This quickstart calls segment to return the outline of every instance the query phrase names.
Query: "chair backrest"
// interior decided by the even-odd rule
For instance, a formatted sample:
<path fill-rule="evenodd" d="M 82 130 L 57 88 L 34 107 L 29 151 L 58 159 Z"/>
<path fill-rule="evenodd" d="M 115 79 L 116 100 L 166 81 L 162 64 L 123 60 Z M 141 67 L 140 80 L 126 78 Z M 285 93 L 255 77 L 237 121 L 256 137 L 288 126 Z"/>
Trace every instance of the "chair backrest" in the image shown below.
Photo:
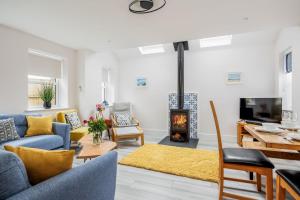
<path fill-rule="evenodd" d="M 114 103 L 110 108 L 110 115 L 112 115 L 116 112 L 126 112 L 126 111 L 130 113 L 132 116 L 132 104 L 128 102 L 123 102 L 119 103 Z"/>
<path fill-rule="evenodd" d="M 210 101 L 210 104 L 214 119 L 216 130 L 217 131 L 218 145 L 219 155 L 220 163 L 223 163 L 223 152 L 222 141 L 220 129 L 218 120 L 215 108 L 214 103 L 213 101 Z"/>

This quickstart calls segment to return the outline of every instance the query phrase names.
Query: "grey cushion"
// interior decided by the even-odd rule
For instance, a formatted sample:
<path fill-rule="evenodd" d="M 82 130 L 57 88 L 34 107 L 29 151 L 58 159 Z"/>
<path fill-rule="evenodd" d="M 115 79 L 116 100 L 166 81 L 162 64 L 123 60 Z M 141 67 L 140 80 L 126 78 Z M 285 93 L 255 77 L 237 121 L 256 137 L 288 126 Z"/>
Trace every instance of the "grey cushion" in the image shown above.
<path fill-rule="evenodd" d="M 116 121 L 119 127 L 120 126 L 130 126 L 131 124 L 131 117 L 130 112 L 115 112 L 114 114 Z"/>
<path fill-rule="evenodd" d="M 4 143 L 1 144 L 2 148 L 4 145 L 17 146 L 22 146 L 36 148 L 50 150 L 59 148 L 63 146 L 64 146 L 64 141 L 62 137 L 57 135 L 38 135 L 40 136 L 25 137 L 18 140 L 8 142 Z"/>
<path fill-rule="evenodd" d="M 0 200 L 5 199 L 24 190 L 25 190 L 30 187 L 30 186 L 25 168 L 21 160 L 14 154 L 10 152 L 0 150 Z"/>
<path fill-rule="evenodd" d="M 73 112 L 65 114 L 65 117 L 67 121 L 71 126 L 71 128 L 72 130 L 82 127 L 82 125 L 78 116 L 77 112 Z"/>
<path fill-rule="evenodd" d="M 20 138 L 17 132 L 15 125 L 14 120 L 13 118 L 8 118 L 10 119 L 6 119 L 0 120 L 0 143 L 9 141 L 14 140 L 16 140 Z"/>

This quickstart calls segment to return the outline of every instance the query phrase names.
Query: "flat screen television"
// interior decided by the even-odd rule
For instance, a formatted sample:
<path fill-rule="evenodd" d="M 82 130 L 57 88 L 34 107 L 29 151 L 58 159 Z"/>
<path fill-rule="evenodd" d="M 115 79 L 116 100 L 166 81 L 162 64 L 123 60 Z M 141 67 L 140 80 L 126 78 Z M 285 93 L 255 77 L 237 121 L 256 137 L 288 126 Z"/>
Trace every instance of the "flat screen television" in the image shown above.
<path fill-rule="evenodd" d="M 250 122 L 263 122 L 280 123 L 282 119 L 282 99 L 280 98 L 240 98 L 240 119 L 243 120 Z"/>

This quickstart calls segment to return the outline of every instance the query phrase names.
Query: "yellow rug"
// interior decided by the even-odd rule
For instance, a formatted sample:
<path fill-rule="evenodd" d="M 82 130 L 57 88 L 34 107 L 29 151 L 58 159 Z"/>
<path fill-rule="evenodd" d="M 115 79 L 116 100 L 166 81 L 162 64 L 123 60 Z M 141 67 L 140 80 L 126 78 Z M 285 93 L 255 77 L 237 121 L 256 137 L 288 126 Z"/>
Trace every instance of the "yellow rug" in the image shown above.
<path fill-rule="evenodd" d="M 218 182 L 218 155 L 216 151 L 203 150 L 169 146 L 156 144 L 146 144 L 127 156 L 122 159 L 119 163 L 125 165 L 157 171 L 191 178 L 214 182 Z"/>

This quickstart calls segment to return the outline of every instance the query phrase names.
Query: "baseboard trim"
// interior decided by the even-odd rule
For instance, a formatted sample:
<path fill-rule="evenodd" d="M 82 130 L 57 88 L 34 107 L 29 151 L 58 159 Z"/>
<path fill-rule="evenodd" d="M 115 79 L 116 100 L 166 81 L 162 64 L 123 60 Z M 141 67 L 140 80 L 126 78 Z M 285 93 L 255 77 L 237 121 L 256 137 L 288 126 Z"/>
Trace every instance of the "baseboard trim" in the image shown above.
<path fill-rule="evenodd" d="M 201 142 L 201 139 L 205 139 L 205 141 L 217 141 L 217 135 L 215 133 L 199 132 L 197 135 Z M 154 134 L 160 137 L 160 136 L 162 137 L 168 135 L 168 131 L 166 130 L 158 129 L 144 128 L 145 135 L 146 134 L 151 133 L 152 135 Z M 236 135 L 226 134 L 222 134 L 222 138 L 223 142 L 227 142 L 234 143 L 238 140 L 237 139 Z"/>

